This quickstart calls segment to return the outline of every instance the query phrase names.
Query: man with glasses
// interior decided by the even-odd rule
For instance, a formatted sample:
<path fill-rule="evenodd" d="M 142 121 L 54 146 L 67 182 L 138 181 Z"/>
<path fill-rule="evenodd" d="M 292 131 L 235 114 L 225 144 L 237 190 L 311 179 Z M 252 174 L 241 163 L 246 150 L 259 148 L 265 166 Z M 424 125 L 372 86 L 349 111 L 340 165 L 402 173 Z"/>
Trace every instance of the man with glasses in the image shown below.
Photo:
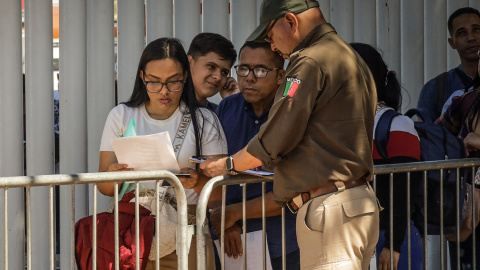
<path fill-rule="evenodd" d="M 239 63 L 235 68 L 241 93 L 235 94 L 223 99 L 216 111 L 224 129 L 228 144 L 228 154 L 232 155 L 242 149 L 259 130 L 260 126 L 267 120 L 269 111 L 274 99 L 276 91 L 282 80 L 285 72 L 283 69 L 284 61 L 279 55 L 270 50 L 270 46 L 266 43 L 246 42 L 241 48 L 239 54 Z M 228 256 L 236 258 L 244 253 L 240 236 L 242 231 L 242 201 L 243 187 L 239 185 L 229 185 L 226 197 L 227 205 L 225 212 L 225 251 Z M 281 208 L 273 201 L 273 183 L 266 183 L 266 233 L 270 260 L 273 269 L 282 269 L 282 237 Z M 262 184 L 247 184 L 247 232 L 262 230 Z M 295 216 L 291 213 L 286 213 L 285 217 L 286 241 L 286 269 L 299 269 L 299 250 L 296 242 L 295 227 Z M 221 236 L 221 206 L 212 210 L 210 218 L 216 235 Z M 257 254 L 258 258 L 261 258 L 261 254 Z"/>
<path fill-rule="evenodd" d="M 375 194 L 368 183 L 373 177 L 372 143 L 375 109 L 377 100 L 374 81 L 368 67 L 346 42 L 337 35 L 334 28 L 325 21 L 317 0 L 264 0 L 261 7 L 260 24 L 247 40 L 269 41 L 271 49 L 290 60 L 285 76 L 276 94 L 268 119 L 260 129 L 259 133 L 251 139 L 247 146 L 232 156 L 220 159 L 210 159 L 201 164 L 201 168 L 214 176 L 248 169 L 262 165 L 268 168 L 275 168 L 274 185 L 274 200 L 282 206 L 287 206 L 297 214 L 296 232 L 300 253 L 301 269 L 367 269 L 379 235 L 379 212 Z"/>

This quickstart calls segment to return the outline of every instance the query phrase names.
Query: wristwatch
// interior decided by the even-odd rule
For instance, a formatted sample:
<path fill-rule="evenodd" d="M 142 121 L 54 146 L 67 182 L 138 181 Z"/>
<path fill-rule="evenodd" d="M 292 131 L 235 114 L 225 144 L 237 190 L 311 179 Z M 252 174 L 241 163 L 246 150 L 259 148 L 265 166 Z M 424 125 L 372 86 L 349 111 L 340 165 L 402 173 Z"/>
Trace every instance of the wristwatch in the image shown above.
<path fill-rule="evenodd" d="M 230 173 L 234 175 L 235 175 L 240 173 L 238 172 L 234 169 L 234 165 L 233 158 L 234 157 L 230 156 L 226 159 L 226 170 L 230 172 Z"/>

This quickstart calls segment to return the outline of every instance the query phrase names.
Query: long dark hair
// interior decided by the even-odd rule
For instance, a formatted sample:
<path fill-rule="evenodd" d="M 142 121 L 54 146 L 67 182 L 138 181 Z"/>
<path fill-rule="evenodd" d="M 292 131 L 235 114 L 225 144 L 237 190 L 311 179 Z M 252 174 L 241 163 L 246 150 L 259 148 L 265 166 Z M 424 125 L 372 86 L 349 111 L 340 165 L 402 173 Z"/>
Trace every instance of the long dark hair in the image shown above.
<path fill-rule="evenodd" d="M 146 46 L 139 61 L 136 77 L 132 94 L 127 102 L 122 103 L 129 107 L 139 107 L 146 103 L 149 99 L 143 80 L 140 75 L 148 63 L 155 60 L 170 59 L 178 61 L 181 65 L 184 73 L 186 72 L 187 76 L 181 96 L 181 100 L 187 105 L 191 113 L 192 122 L 194 129 L 196 144 L 196 154 L 201 156 L 201 134 L 198 122 L 197 112 L 201 113 L 199 110 L 199 104 L 196 99 L 188 59 L 183 47 L 179 40 L 172 38 L 160 38 L 153 41 Z"/>
<path fill-rule="evenodd" d="M 390 107 L 397 111 L 400 109 L 402 103 L 401 86 L 397 79 L 396 74 L 394 71 L 389 70 L 380 53 L 373 46 L 362 43 L 351 43 L 352 48 L 360 55 L 370 69 L 374 79 L 376 87 L 378 102 L 383 101 L 385 105 Z"/>

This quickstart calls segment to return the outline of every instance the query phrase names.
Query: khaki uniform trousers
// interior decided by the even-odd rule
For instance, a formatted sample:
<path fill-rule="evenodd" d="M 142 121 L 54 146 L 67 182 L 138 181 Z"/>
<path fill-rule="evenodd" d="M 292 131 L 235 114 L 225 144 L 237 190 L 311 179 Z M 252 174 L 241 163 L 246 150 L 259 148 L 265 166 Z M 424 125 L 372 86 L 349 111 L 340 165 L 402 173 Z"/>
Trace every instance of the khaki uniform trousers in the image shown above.
<path fill-rule="evenodd" d="M 297 239 L 300 250 L 300 261 L 301 269 L 333 269 L 368 270 L 369 264 L 379 236 L 379 212 L 377 199 L 370 185 L 363 185 L 349 189 L 317 197 L 311 200 L 299 209 L 296 223 Z"/>
<path fill-rule="evenodd" d="M 205 236 L 206 250 L 206 254 L 207 270 L 215 270 L 215 261 L 213 247 L 213 243 L 210 234 L 206 234 Z M 160 270 L 174 270 L 178 269 L 177 264 L 177 259 L 176 250 L 170 254 L 160 258 Z M 197 252 L 196 235 L 193 235 L 189 253 L 188 254 L 188 270 L 197 270 Z M 146 270 L 155 270 L 155 261 L 150 260 L 147 265 Z"/>

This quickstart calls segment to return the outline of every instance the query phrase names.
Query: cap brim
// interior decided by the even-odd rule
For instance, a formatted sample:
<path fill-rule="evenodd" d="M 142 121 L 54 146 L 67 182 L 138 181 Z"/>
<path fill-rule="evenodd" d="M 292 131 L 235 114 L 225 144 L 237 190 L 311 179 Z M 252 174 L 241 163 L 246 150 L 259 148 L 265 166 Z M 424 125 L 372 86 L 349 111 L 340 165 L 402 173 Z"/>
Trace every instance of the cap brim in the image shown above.
<path fill-rule="evenodd" d="M 261 23 L 247 39 L 247 41 L 262 42 L 266 42 L 264 39 L 266 29 L 270 22 L 271 21 L 268 21 L 264 23 Z"/>

